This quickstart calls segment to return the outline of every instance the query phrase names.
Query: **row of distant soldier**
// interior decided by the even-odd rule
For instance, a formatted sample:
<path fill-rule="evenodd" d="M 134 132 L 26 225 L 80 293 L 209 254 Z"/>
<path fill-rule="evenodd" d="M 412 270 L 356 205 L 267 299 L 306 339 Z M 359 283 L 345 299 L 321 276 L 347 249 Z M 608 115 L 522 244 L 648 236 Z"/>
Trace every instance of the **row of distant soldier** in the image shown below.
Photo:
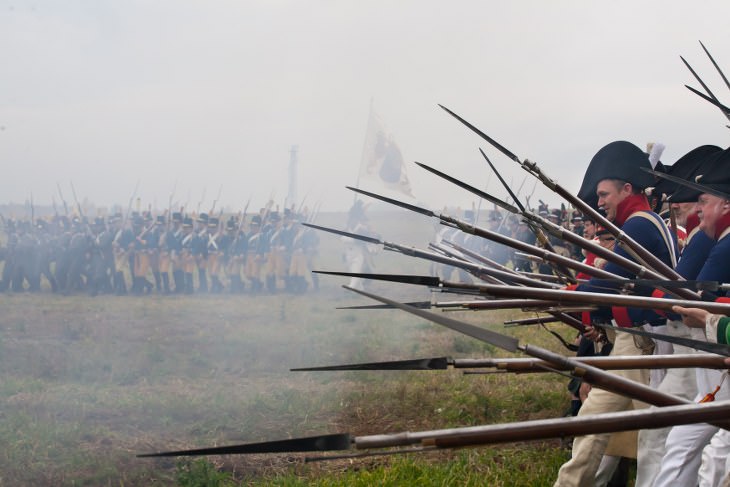
<path fill-rule="evenodd" d="M 319 287 L 315 275 L 310 276 L 319 241 L 315 232 L 299 223 L 308 218 L 306 208 L 300 213 L 288 208 L 282 212 L 269 210 L 269 206 L 253 216 L 240 215 L 223 218 L 206 214 L 186 215 L 180 212 L 155 216 L 150 212 L 134 212 L 128 217 L 116 214 L 108 218 L 98 217 L 91 221 L 85 218 L 56 216 L 49 220 L 38 219 L 34 222 L 4 219 L 5 243 L 0 249 L 0 258 L 3 262 L 0 291 L 37 292 L 42 289 L 42 280 L 47 281 L 52 291 L 66 294 L 84 292 L 94 295 L 101 293 L 123 295 L 129 293 L 140 295 L 155 292 L 163 294 L 220 293 L 304 293 L 312 280 L 313 288 Z"/>

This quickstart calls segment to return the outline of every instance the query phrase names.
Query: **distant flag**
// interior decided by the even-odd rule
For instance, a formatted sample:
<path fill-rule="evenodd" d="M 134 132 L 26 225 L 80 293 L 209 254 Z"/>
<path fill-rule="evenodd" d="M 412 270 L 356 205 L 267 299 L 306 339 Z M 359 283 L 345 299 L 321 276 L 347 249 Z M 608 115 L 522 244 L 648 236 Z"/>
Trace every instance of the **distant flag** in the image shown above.
<path fill-rule="evenodd" d="M 370 113 L 358 178 L 358 187 L 361 181 L 366 181 L 374 184 L 381 185 L 390 190 L 413 197 L 404 162 L 400 149 L 393 139 L 392 134 L 387 133 L 381 121 L 374 111 L 371 104 Z"/>

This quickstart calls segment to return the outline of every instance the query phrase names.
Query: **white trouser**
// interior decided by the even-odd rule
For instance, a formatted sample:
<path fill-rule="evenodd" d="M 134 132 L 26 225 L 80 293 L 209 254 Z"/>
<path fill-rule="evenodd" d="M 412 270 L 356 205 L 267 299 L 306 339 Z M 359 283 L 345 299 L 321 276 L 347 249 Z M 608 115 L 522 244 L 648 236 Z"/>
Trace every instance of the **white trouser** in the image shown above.
<path fill-rule="evenodd" d="M 718 427 L 703 423 L 672 427 L 665 444 L 666 451 L 661 464 L 660 470 L 656 477 L 655 486 L 693 486 L 698 484 L 698 476 L 702 458 L 702 451 L 719 429 Z M 694 401 L 698 402 L 708 393 L 713 391 L 720 383 L 722 378 L 722 371 L 703 369 L 696 369 L 696 374 L 698 393 Z M 730 399 L 730 388 L 725 384 L 716 395 L 716 400 L 723 400 Z"/>
<path fill-rule="evenodd" d="M 672 428 L 667 428 L 640 430 L 638 437 L 638 458 L 642 459 L 637 464 L 636 487 L 651 487 L 660 468 L 661 462 L 665 452 L 665 444 L 667 436 Z M 656 390 L 691 400 L 697 395 L 696 378 L 695 368 L 685 368 L 683 369 L 667 369 L 666 374 Z M 691 334 L 690 329 L 680 321 L 668 321 L 664 332 L 670 335 L 689 338 Z M 695 349 L 674 344 L 672 348 L 675 354 L 687 354 L 698 353 Z M 669 344 L 658 340 L 658 344 Z"/>

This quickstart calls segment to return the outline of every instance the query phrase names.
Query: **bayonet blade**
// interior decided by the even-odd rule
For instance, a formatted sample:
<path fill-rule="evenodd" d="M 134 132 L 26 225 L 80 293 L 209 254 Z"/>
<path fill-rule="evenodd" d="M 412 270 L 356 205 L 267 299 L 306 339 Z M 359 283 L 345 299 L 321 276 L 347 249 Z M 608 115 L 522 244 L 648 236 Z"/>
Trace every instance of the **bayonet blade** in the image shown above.
<path fill-rule="evenodd" d="M 337 307 L 334 309 L 395 309 L 393 306 L 381 304 L 376 305 L 365 305 L 353 306 Z M 422 309 L 430 309 L 432 305 L 432 301 L 418 301 L 416 302 L 410 302 L 405 304 L 409 304 L 408 305 Z"/>
<path fill-rule="evenodd" d="M 441 279 L 437 277 L 431 276 L 406 275 L 390 274 L 353 273 L 347 272 L 324 271 L 311 271 L 314 273 L 341 276 L 362 278 L 403 283 L 421 285 L 432 287 L 437 287 L 441 284 Z"/>
<path fill-rule="evenodd" d="M 348 186 L 345 187 L 357 193 L 363 194 L 371 197 L 397 206 L 402 207 L 429 217 L 439 217 L 433 211 L 400 201 L 377 194 L 356 188 Z"/>
<path fill-rule="evenodd" d="M 384 244 L 381 240 L 375 238 L 334 229 L 321 226 L 310 223 L 300 223 L 304 226 L 347 237 L 364 241 L 375 244 Z"/>
<path fill-rule="evenodd" d="M 429 358 L 379 362 L 325 366 L 318 367 L 296 368 L 290 369 L 290 371 L 354 371 L 371 370 L 375 371 L 390 370 L 446 370 L 450 364 L 453 364 L 453 359 L 446 357 L 437 357 L 435 358 Z"/>
<path fill-rule="evenodd" d="M 431 167 L 425 164 L 415 161 L 416 164 L 430 172 L 482 198 L 487 200 L 496 205 L 510 212 L 516 214 L 520 211 L 515 207 L 483 191 Z"/>
<path fill-rule="evenodd" d="M 206 448 L 152 453 L 136 455 L 139 457 L 205 456 L 210 455 L 244 454 L 265 453 L 300 452 L 321 451 L 351 450 L 353 437 L 348 434 L 331 434 L 310 437 L 255 443 Z"/>
<path fill-rule="evenodd" d="M 730 83 L 726 77 L 723 72 L 715 61 L 713 57 L 708 50 L 701 41 L 699 41 L 701 46 L 722 78 L 729 90 L 730 88 Z"/>
<path fill-rule="evenodd" d="M 709 97 L 698 90 L 688 85 L 685 85 L 686 88 L 698 96 L 702 98 L 715 106 L 723 111 L 726 115 L 730 113 L 730 107 L 728 107 L 717 100 Z"/>
<path fill-rule="evenodd" d="M 501 152 L 511 159 L 521 164 L 521 162 L 517 156 L 473 125 L 449 109 L 444 106 L 439 104 L 439 108 L 440 107 L 485 140 Z"/>

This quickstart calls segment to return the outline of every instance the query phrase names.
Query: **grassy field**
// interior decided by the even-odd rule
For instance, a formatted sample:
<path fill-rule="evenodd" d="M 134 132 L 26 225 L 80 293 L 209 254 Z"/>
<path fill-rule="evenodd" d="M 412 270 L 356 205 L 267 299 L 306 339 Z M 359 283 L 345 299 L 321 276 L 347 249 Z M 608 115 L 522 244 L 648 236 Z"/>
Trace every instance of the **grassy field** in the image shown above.
<path fill-rule="evenodd" d="M 550 485 L 567 452 L 558 441 L 535 444 L 511 444 L 467 450 L 303 464 L 299 455 L 223 456 L 194 461 L 138 459 L 136 453 L 259 441 L 338 432 L 359 435 L 484 424 L 561 416 L 567 407 L 566 378 L 553 375 L 464 375 L 457 371 L 370 373 L 340 372 L 288 372 L 291 367 L 436 356 L 477 357 L 504 355 L 501 351 L 401 312 L 334 310 L 337 306 L 370 303 L 341 289 L 342 279 L 323 277 L 320 292 L 299 296 L 99 297 L 42 295 L 0 295 L 0 443 L 0 485 L 407 485 Z M 434 228 L 425 218 L 403 226 L 403 219 L 379 215 L 372 224 L 388 240 L 425 246 Z M 428 265 L 388 252 L 377 255 L 377 272 L 425 272 Z M 343 269 L 340 240 L 322 235 L 321 269 Z M 379 283 L 372 290 L 402 300 L 429 299 L 426 289 Z M 509 312 L 457 312 L 449 315 L 500 330 Z M 534 344 L 558 350 L 552 338 L 533 329 L 509 329 Z M 338 216 L 330 214 L 317 223 L 342 227 Z"/>

